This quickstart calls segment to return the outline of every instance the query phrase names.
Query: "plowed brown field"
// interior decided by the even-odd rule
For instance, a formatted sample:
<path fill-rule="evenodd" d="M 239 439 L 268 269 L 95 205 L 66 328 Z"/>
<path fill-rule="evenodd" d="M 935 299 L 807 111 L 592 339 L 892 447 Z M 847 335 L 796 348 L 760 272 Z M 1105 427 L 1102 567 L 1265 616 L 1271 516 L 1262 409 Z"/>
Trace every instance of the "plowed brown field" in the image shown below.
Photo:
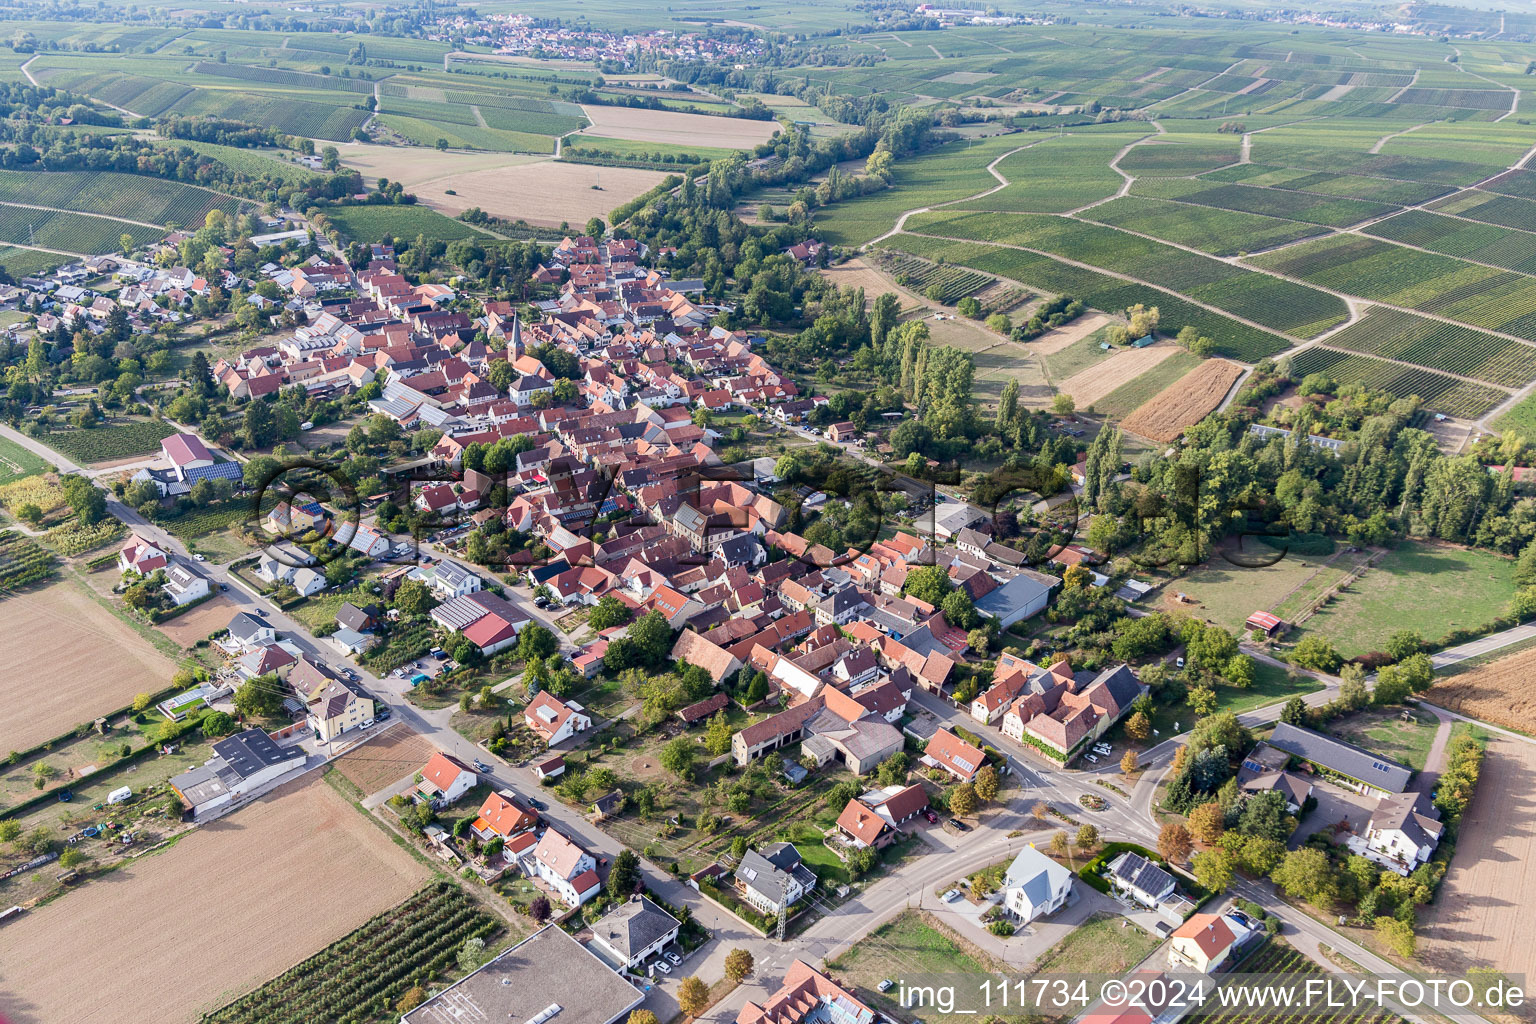
<path fill-rule="evenodd" d="M 1134 411 L 1120 424 L 1124 429 L 1156 441 L 1164 442 L 1173 440 L 1186 428 L 1198 422 L 1219 406 L 1232 384 L 1242 374 L 1242 366 L 1224 359 L 1211 359 L 1203 363 Z"/>

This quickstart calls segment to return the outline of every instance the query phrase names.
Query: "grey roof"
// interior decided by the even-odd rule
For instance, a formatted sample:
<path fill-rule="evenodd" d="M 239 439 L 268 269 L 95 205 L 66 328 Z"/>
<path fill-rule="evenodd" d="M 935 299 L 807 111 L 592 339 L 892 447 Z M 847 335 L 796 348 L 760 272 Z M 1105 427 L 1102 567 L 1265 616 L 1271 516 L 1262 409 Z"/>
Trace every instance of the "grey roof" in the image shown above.
<path fill-rule="evenodd" d="M 561 1011 L 553 1017 L 554 1024 L 613 1024 L 641 1003 L 644 995 L 582 944 L 556 926 L 550 924 L 399 1018 L 405 1024 L 460 1024 L 465 1021 L 501 1021 L 513 1024 L 529 1021 L 557 1004 Z"/>
<path fill-rule="evenodd" d="M 1376 810 L 1372 815 L 1369 824 L 1374 829 L 1400 830 L 1419 847 L 1431 846 L 1438 841 L 1445 825 L 1439 819 L 1439 812 L 1423 793 L 1406 792 L 1382 799 Z"/>
<path fill-rule="evenodd" d="M 226 794 L 239 782 L 239 777 L 221 759 L 215 758 L 208 763 L 195 766 L 170 780 L 170 784 L 195 808 Z"/>
<path fill-rule="evenodd" d="M 1132 670 L 1125 663 L 1100 672 L 1090 685 L 1104 684 L 1119 707 L 1124 710 L 1141 695 L 1141 683 Z"/>
<path fill-rule="evenodd" d="M 435 577 L 446 585 L 456 589 L 459 585 L 475 575 L 471 570 L 453 561 L 445 559 L 436 566 Z"/>
<path fill-rule="evenodd" d="M 1031 604 L 1048 597 L 1051 588 L 1028 575 L 1021 574 L 1015 577 L 1002 586 L 988 593 L 975 603 L 976 610 L 995 616 L 1006 616 L 1016 609 Z"/>
<path fill-rule="evenodd" d="M 622 904 L 592 926 L 594 934 L 607 945 L 627 958 L 631 958 L 680 926 L 679 921 L 646 897 L 642 896 Z"/>
<path fill-rule="evenodd" d="M 247 778 L 266 768 L 297 759 L 302 762 L 305 757 L 304 749 L 297 747 L 280 747 L 263 729 L 251 728 L 213 744 L 214 753 L 226 763 L 240 778 Z"/>
<path fill-rule="evenodd" d="M 235 615 L 230 621 L 227 628 L 231 636 L 243 640 L 255 636 L 260 630 L 272 628 L 270 625 L 244 612 Z"/>
<path fill-rule="evenodd" d="M 1357 746 L 1305 728 L 1279 721 L 1268 741 L 1270 745 L 1322 767 L 1388 792 L 1401 793 L 1406 789 L 1412 776 L 1411 769 Z"/>
<path fill-rule="evenodd" d="M 784 902 L 786 886 L 792 877 L 805 889 L 814 885 L 817 876 L 802 864 L 798 851 L 792 844 L 781 842 L 766 847 L 760 852 L 748 849 L 735 872 L 735 878 L 748 887 L 755 890 L 770 902 L 778 904 Z"/>
<path fill-rule="evenodd" d="M 1121 855 L 1111 866 L 1112 873 L 1116 879 L 1127 885 L 1153 896 L 1160 896 L 1171 891 L 1174 886 L 1173 876 L 1168 872 L 1139 854 L 1128 852 Z"/>
<path fill-rule="evenodd" d="M 377 610 L 369 611 L 358 607 L 350 602 L 344 602 L 338 610 L 335 616 L 335 620 L 341 627 L 360 632 L 370 627 L 370 620 L 377 620 Z"/>
<path fill-rule="evenodd" d="M 1004 881 L 1005 889 L 1021 889 L 1031 905 L 1040 906 L 1049 903 L 1054 893 L 1070 882 L 1071 872 L 1033 847 L 1024 847 L 1009 866 Z"/>

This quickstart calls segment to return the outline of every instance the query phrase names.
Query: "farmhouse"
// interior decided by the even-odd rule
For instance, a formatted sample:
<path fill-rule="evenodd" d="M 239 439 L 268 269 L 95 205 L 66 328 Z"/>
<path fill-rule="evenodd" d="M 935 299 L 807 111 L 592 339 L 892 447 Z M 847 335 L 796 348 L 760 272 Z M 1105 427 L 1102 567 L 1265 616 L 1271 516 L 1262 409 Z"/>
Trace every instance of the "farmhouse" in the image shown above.
<path fill-rule="evenodd" d="M 1267 741 L 1268 745 L 1312 765 L 1347 787 L 1366 794 L 1382 796 L 1405 792 L 1413 770 L 1357 746 L 1302 727 L 1280 721 Z"/>
<path fill-rule="evenodd" d="M 548 925 L 401 1017 L 402 1024 L 440 1024 L 459 1020 L 528 1022 L 547 1014 L 558 1022 L 567 1019 L 585 1024 L 615 1024 L 643 1001 L 643 993 L 621 977 L 600 958 L 556 925 Z"/>
<path fill-rule="evenodd" d="M 598 946 L 626 969 L 637 968 L 677 939 L 681 926 L 678 920 L 643 895 L 635 895 L 592 925 L 593 937 Z"/>
<path fill-rule="evenodd" d="M 190 471 L 213 466 L 215 462 L 214 456 L 196 435 L 177 433 L 162 440 L 162 456 L 172 465 L 177 481 L 188 482 Z"/>

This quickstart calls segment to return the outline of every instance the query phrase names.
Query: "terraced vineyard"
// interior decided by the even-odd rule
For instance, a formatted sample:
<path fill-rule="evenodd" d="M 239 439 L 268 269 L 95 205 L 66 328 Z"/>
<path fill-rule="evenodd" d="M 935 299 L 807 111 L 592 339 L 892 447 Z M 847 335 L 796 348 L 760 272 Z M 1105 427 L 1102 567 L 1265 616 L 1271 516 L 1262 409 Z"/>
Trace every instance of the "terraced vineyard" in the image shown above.
<path fill-rule="evenodd" d="M 935 286 L 940 290 L 936 300 L 950 304 L 987 286 L 995 280 L 992 276 L 965 268 L 938 264 L 902 253 L 880 252 L 879 259 L 882 269 L 894 276 L 898 283 L 926 297 Z"/>
<path fill-rule="evenodd" d="M 1512 341 L 1482 332 L 1418 316 L 1408 312 L 1375 307 L 1364 318 L 1328 338 L 1328 346 L 1365 354 L 1380 356 L 1512 387 L 1520 387 L 1536 379 L 1536 347 Z"/>
<path fill-rule="evenodd" d="M 1459 417 L 1476 418 L 1486 413 L 1509 396 L 1506 392 L 1490 386 L 1469 383 L 1443 373 L 1405 366 L 1380 359 L 1317 346 L 1296 354 L 1290 362 L 1290 373 L 1301 378 L 1319 372 L 1339 384 L 1359 384 L 1400 397 L 1415 395 L 1422 399 L 1426 407 Z"/>
<path fill-rule="evenodd" d="M 229 215 L 237 213 L 241 205 L 239 200 L 197 187 L 139 175 L 110 172 L 32 172 L 0 171 L 0 203 L 21 203 L 81 212 L 105 214 L 128 219 L 164 225 L 201 226 L 208 212 L 217 209 Z"/>

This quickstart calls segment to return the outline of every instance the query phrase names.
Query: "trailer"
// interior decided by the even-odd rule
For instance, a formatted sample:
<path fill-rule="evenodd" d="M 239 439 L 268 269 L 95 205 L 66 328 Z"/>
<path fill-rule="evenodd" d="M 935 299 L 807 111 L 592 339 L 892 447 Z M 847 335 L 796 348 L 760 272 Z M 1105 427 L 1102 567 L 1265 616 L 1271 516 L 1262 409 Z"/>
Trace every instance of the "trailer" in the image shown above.
<path fill-rule="evenodd" d="M 106 804 L 113 805 L 125 802 L 132 798 L 133 793 L 130 787 L 125 786 L 111 792 L 107 797 Z"/>

